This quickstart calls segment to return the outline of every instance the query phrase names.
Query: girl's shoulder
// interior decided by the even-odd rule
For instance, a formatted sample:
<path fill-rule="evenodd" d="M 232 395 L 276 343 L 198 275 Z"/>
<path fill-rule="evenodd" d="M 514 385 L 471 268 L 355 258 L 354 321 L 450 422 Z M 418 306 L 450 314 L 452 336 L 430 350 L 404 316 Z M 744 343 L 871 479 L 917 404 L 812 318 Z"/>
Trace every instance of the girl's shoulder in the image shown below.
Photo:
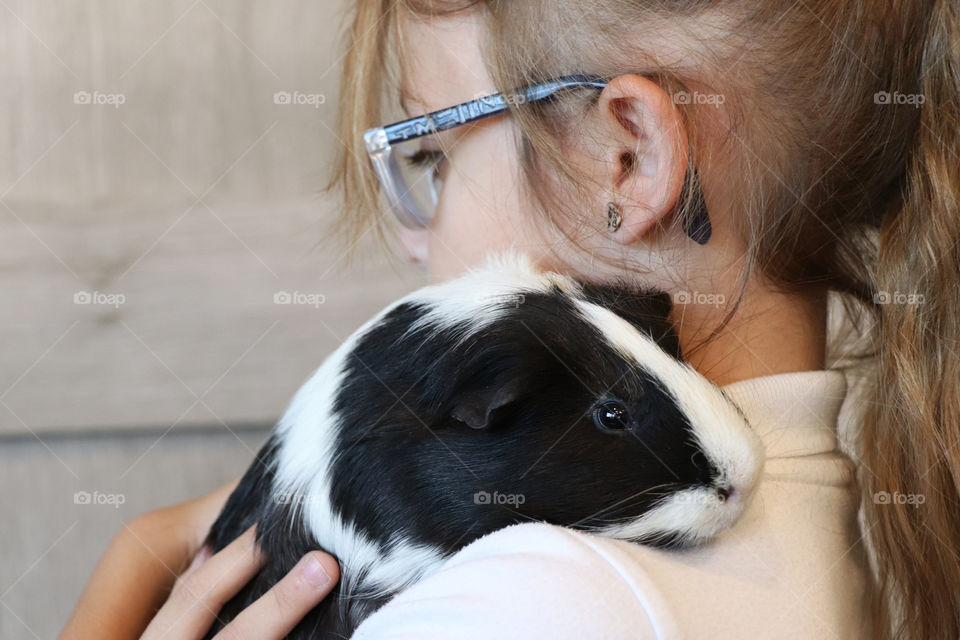
<path fill-rule="evenodd" d="M 450 558 L 436 572 L 406 590 L 363 623 L 354 637 L 363 639 L 506 638 L 554 639 L 613 638 L 658 639 L 689 637 L 738 638 L 753 636 L 768 638 L 868 638 L 867 567 L 856 521 L 856 495 L 843 485 L 766 478 L 736 526 L 704 546 L 682 550 L 664 550 L 606 538 L 544 523 L 517 524 L 480 538 Z"/>
<path fill-rule="evenodd" d="M 434 573 L 400 594 L 361 625 L 353 638 L 484 639 L 509 637 L 539 639 L 607 637 L 661 638 L 630 575 L 622 575 L 621 560 L 607 561 L 605 543 L 613 542 L 545 523 L 527 523 L 510 526 L 475 541 L 453 556 Z M 655 594 L 654 585 L 643 585 L 640 590 Z"/>

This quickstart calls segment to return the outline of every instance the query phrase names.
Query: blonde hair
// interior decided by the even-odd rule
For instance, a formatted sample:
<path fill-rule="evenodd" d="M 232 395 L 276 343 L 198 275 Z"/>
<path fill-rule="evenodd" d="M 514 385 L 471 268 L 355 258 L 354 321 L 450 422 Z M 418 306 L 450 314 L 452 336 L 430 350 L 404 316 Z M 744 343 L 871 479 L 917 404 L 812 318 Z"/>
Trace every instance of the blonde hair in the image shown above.
<path fill-rule="evenodd" d="M 954 0 L 808 0 L 795 4 L 778 1 L 666 0 L 474 1 L 358 0 L 353 18 L 339 104 L 342 149 L 330 184 L 343 194 L 345 230 L 355 238 L 372 227 L 385 238 L 377 185 L 364 152 L 362 131 L 383 123 L 389 90 L 400 76 L 398 18 L 403 13 L 433 15 L 473 8 L 482 12 L 487 28 L 483 54 L 499 91 L 574 72 L 610 77 L 635 72 L 656 79 L 668 93 L 702 91 L 724 96 L 730 134 L 717 152 L 740 197 L 739 231 L 748 242 L 747 265 L 784 290 L 832 290 L 873 316 L 873 376 L 858 446 L 865 534 L 873 552 L 876 629 L 880 637 L 915 638 L 960 637 L 960 306 L 960 10 Z M 564 153 L 565 120 L 556 111 L 582 109 L 587 103 L 572 97 L 549 109 L 512 105 L 526 185 L 545 205 L 551 194 L 540 185 L 544 165 L 586 188 Z M 690 151 L 701 151 L 699 123 L 705 108 L 690 104 L 677 106 L 689 131 Z M 880 493 L 923 495 L 923 505 L 875 500 Z M 671 59 L 643 43 L 663 41 L 668 36 L 682 54 Z M 552 222 L 579 214 L 554 201 L 548 210 Z"/>

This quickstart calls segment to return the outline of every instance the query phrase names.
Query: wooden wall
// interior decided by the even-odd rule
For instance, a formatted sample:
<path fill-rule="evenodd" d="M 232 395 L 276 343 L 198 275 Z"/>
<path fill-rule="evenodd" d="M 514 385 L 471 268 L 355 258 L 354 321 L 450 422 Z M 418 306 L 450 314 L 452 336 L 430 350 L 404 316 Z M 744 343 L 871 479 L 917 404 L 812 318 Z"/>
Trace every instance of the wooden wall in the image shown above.
<path fill-rule="evenodd" d="M 0 534 L 0 638 L 53 638 L 65 621 L 92 567 L 114 533 L 139 512 L 200 494 L 241 473 L 298 385 L 347 334 L 383 305 L 422 282 L 422 274 L 389 263 L 368 243 L 361 243 L 359 265 L 347 266 L 344 245 L 327 236 L 326 226 L 338 208 L 321 190 L 337 140 L 331 131 L 343 51 L 335 44 L 344 5 L 340 1 L 276 0 L 6 0 L 0 4 L 0 308 Z M 119 510 L 75 502 L 76 492 L 123 494 Z M 277 304 L 274 297 L 285 292 L 319 304 Z M 285 104 L 281 91 L 306 104 Z"/>

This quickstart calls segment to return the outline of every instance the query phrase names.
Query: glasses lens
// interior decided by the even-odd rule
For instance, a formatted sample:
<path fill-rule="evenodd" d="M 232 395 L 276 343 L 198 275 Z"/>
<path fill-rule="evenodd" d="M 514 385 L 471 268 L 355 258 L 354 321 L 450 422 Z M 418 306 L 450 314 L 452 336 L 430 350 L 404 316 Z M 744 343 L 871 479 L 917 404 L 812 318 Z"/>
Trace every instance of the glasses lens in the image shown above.
<path fill-rule="evenodd" d="M 394 168 L 396 186 L 400 203 L 416 218 L 428 225 L 433 216 L 443 184 L 441 170 L 445 157 L 442 151 L 421 146 L 420 141 L 416 140 L 393 145 L 395 163 Z"/>

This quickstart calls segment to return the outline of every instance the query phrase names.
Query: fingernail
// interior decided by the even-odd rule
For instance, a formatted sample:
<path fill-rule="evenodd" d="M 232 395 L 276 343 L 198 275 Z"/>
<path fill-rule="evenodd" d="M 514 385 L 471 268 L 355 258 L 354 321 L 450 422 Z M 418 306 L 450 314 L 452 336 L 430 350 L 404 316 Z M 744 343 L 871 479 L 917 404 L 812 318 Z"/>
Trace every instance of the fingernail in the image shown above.
<path fill-rule="evenodd" d="M 318 557 L 312 554 L 305 557 L 302 563 L 301 575 L 306 583 L 315 588 L 321 589 L 326 587 L 330 584 L 331 580 Z"/>

